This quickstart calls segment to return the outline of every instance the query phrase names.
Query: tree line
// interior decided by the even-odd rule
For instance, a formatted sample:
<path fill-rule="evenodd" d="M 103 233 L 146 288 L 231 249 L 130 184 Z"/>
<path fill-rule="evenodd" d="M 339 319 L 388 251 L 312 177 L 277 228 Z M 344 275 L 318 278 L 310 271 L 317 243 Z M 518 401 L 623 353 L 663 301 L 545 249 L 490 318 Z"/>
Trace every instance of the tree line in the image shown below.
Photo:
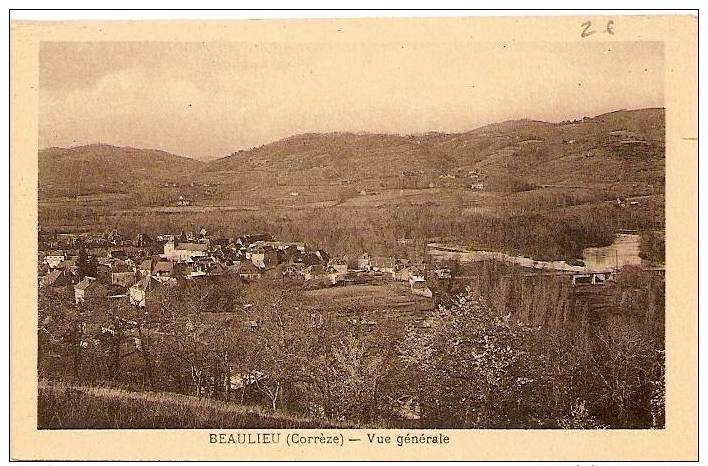
<path fill-rule="evenodd" d="M 274 411 L 294 412 L 314 418 L 387 426 L 485 428 L 537 428 L 664 427 L 663 343 L 663 281 L 640 271 L 627 270 L 607 292 L 613 309 L 598 310 L 562 282 L 541 277 L 521 280 L 514 271 L 483 263 L 468 286 L 412 321 L 392 312 L 373 316 L 361 307 L 339 308 L 334 301 L 317 300 L 277 278 L 244 285 L 234 277 L 207 284 L 183 283 L 153 290 L 146 308 L 131 307 L 123 300 L 105 300 L 73 304 L 69 291 L 41 290 L 39 298 L 39 376 L 85 383 L 106 384 L 138 390 L 162 390 L 235 403 L 260 405 Z"/>

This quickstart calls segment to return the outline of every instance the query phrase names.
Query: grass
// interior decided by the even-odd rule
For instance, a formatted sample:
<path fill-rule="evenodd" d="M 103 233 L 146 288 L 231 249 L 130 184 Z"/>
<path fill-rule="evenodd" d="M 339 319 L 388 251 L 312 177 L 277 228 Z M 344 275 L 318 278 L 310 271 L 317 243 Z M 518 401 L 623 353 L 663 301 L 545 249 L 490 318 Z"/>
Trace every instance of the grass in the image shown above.
<path fill-rule="evenodd" d="M 306 295 L 314 296 L 332 299 L 346 299 L 367 298 L 386 299 L 394 297 L 407 296 L 410 294 L 408 287 L 398 282 L 392 282 L 388 283 L 366 285 L 364 284 L 325 288 L 307 291 Z"/>
<path fill-rule="evenodd" d="M 40 380 L 38 386 L 38 429 L 201 429 L 328 428 L 351 428 L 356 426 L 323 419 L 306 418 L 283 412 L 268 412 L 260 408 L 241 405 L 235 402 L 227 402 L 162 392 L 133 392 L 115 388 L 71 384 L 64 382 Z"/>
<path fill-rule="evenodd" d="M 324 302 L 333 304 L 345 309 L 358 309 L 367 310 L 386 309 L 390 310 L 394 309 L 403 310 L 408 308 L 419 309 L 428 309 L 432 306 L 432 302 L 415 296 L 411 292 L 408 282 L 391 282 L 373 285 L 350 285 L 304 291 L 304 296 L 315 302 Z"/>

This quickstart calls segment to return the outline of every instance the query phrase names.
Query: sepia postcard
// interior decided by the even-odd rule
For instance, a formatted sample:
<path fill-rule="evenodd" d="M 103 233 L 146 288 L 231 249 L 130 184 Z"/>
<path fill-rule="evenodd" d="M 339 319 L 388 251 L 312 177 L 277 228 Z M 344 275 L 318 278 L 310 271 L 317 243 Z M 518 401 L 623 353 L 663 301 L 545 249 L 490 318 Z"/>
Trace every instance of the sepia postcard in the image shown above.
<path fill-rule="evenodd" d="M 11 23 L 11 458 L 25 460 L 254 460 L 258 459 L 411 460 L 694 460 L 698 454 L 697 200 L 698 128 L 697 16 L 528 16 L 466 18 L 16 22 Z"/>

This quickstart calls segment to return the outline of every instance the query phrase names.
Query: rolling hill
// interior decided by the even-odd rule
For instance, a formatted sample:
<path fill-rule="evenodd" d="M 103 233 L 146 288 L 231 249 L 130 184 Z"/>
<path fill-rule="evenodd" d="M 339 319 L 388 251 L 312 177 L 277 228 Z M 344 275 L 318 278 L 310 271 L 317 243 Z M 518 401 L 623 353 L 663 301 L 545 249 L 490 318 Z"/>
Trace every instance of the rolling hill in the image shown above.
<path fill-rule="evenodd" d="M 180 181 L 191 178 L 195 172 L 201 170 L 204 164 L 198 161 L 159 150 L 139 149 L 128 147 L 119 147 L 103 144 L 94 144 L 69 148 L 49 148 L 40 150 L 38 155 L 39 165 L 39 198 L 72 196 L 99 193 L 131 192 L 141 185 Z"/>
<path fill-rule="evenodd" d="M 591 118 L 554 124 L 528 120 L 509 121 L 490 125 L 460 134 L 422 136 L 423 140 L 430 146 L 430 150 L 463 169 L 474 169 L 492 175 L 504 176 L 511 175 L 524 177 L 536 184 L 595 184 L 634 183 L 663 184 L 664 160 L 664 109 L 642 109 L 608 113 Z"/>
<path fill-rule="evenodd" d="M 654 189 L 663 184 L 664 158 L 664 109 L 643 109 L 628 111 L 619 111 L 571 122 L 551 123 L 528 120 L 507 121 L 456 134 L 434 133 L 407 136 L 372 134 L 335 133 L 298 135 L 256 148 L 238 152 L 208 164 L 202 175 L 243 189 L 247 187 L 352 184 L 358 189 L 427 187 L 431 185 L 460 184 L 473 172 L 493 177 L 521 177 L 536 185 L 560 184 L 649 185 Z"/>
<path fill-rule="evenodd" d="M 286 199 L 307 192 L 313 201 L 337 200 L 345 190 L 354 193 L 398 189 L 424 189 L 434 187 L 468 188 L 480 179 L 485 180 L 489 190 L 494 179 L 518 178 L 534 186 L 595 186 L 629 194 L 654 194 L 664 192 L 664 108 L 622 110 L 580 120 L 552 123 L 529 120 L 515 120 L 492 124 L 462 133 L 431 133 L 411 135 L 356 133 L 313 133 L 297 135 L 255 148 L 239 151 L 220 159 L 204 162 L 159 151 L 101 145 L 44 149 L 39 152 L 39 197 L 58 197 L 97 192 L 126 192 L 152 185 L 156 190 L 167 182 L 181 185 L 196 184 L 211 187 L 200 194 L 203 200 L 227 203 L 244 198 L 244 193 L 257 196 L 264 202 Z"/>

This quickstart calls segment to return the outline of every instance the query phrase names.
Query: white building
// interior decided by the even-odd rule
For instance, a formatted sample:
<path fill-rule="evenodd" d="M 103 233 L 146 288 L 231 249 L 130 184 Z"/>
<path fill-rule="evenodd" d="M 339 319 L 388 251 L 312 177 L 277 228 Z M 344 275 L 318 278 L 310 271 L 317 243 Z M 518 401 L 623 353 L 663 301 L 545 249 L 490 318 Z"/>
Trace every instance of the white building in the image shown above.
<path fill-rule="evenodd" d="M 179 243 L 175 244 L 172 240 L 164 244 L 164 257 L 173 262 L 185 262 L 194 257 L 202 257 L 207 255 L 209 246 L 203 243 Z"/>
<path fill-rule="evenodd" d="M 129 288 L 129 298 L 130 304 L 140 307 L 145 307 L 147 291 L 150 285 L 150 275 L 146 276 Z"/>
<path fill-rule="evenodd" d="M 65 255 L 63 251 L 50 251 L 44 258 L 44 263 L 51 268 L 56 268 L 65 259 Z"/>
<path fill-rule="evenodd" d="M 416 295 L 421 296 L 428 298 L 432 298 L 433 296 L 432 290 L 423 282 L 418 281 L 411 283 L 411 289 L 412 293 Z"/>

